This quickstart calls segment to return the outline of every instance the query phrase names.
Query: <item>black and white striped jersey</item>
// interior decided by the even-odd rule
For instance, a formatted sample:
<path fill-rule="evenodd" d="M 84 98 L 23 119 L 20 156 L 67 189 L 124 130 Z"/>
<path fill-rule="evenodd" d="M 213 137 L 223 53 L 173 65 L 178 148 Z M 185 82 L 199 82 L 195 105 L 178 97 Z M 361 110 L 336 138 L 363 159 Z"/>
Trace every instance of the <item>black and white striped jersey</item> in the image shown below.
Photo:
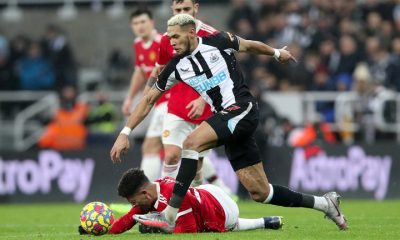
<path fill-rule="evenodd" d="M 197 47 L 191 54 L 184 56 L 177 56 L 170 60 L 169 62 L 160 74 L 156 83 L 156 87 L 161 91 L 167 90 L 179 81 L 182 81 L 190 86 L 198 92 L 212 108 L 213 112 L 218 112 L 227 107 L 235 103 L 254 101 L 254 99 L 250 93 L 248 88 L 244 81 L 243 76 L 233 52 L 239 51 L 239 41 L 238 37 L 226 32 L 221 32 L 217 34 L 199 38 L 199 43 Z"/>

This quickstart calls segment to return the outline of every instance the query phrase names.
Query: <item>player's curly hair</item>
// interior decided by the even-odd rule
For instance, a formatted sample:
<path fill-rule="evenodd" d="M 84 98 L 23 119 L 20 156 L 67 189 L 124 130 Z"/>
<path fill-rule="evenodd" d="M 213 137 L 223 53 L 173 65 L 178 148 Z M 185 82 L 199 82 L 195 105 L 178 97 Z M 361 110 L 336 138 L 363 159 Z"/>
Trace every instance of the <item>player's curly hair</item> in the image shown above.
<path fill-rule="evenodd" d="M 138 168 L 130 168 L 123 174 L 119 182 L 118 187 L 118 192 L 119 196 L 126 198 L 134 194 L 143 186 L 147 183 L 149 182 L 149 180 L 142 170 Z"/>

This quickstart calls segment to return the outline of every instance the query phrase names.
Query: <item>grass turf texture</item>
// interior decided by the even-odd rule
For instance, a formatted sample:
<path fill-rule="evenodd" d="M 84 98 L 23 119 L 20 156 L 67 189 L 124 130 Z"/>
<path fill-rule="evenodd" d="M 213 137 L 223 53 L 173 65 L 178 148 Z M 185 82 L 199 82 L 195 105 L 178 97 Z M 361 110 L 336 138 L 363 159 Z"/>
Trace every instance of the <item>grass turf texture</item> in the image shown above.
<path fill-rule="evenodd" d="M 118 235 L 100 236 L 101 239 L 198 239 L 212 240 L 217 239 L 249 239 L 253 240 L 260 239 L 361 239 L 399 239 L 400 234 L 399 223 L 400 200 L 394 200 L 379 202 L 372 201 L 344 200 L 341 207 L 348 219 L 350 229 L 345 232 L 340 232 L 333 223 L 323 218 L 323 214 L 314 210 L 276 207 L 259 204 L 252 202 L 239 202 L 241 217 L 253 218 L 270 215 L 283 215 L 285 224 L 281 230 L 257 230 L 241 232 L 167 235 L 149 234 L 144 235 L 139 233 L 136 227 L 128 232 Z M 0 204 L 0 239 L 92 239 L 98 237 L 92 236 L 78 236 L 77 227 L 79 223 L 79 213 L 84 204 Z"/>

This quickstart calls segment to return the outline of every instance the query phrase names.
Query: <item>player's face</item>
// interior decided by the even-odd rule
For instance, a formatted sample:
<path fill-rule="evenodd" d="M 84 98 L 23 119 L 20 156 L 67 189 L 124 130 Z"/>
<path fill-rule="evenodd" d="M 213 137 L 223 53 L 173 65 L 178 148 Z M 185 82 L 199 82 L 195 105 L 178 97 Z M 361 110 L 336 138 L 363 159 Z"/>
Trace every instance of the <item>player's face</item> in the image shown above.
<path fill-rule="evenodd" d="M 135 17 L 131 19 L 131 28 L 134 34 L 138 37 L 145 38 L 149 37 L 152 32 L 154 28 L 154 21 L 146 14 L 142 14 L 140 15 Z"/>
<path fill-rule="evenodd" d="M 198 3 L 194 4 L 191 0 L 184 0 L 183 2 L 177 3 L 174 0 L 171 7 L 173 12 L 173 15 L 182 14 L 184 13 L 193 16 L 194 18 L 198 11 L 199 5 Z"/>
<path fill-rule="evenodd" d="M 186 27 L 181 27 L 177 25 L 175 26 L 168 26 L 167 31 L 167 36 L 169 39 L 171 44 L 175 51 L 178 55 L 186 55 L 190 53 L 190 39 L 196 36 L 194 28 L 188 26 Z"/>
<path fill-rule="evenodd" d="M 150 210 L 152 205 L 153 201 L 151 197 L 148 193 L 147 191 L 141 191 L 132 195 L 127 198 L 130 203 L 134 206 L 141 208 L 143 210 Z"/>

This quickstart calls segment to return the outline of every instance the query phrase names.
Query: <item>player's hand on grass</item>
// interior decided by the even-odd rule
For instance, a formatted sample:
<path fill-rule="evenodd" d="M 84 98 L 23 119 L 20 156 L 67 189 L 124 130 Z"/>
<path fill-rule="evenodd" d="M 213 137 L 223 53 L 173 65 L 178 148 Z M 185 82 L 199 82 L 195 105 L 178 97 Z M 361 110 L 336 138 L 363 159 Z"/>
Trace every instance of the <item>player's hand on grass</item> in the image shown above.
<path fill-rule="evenodd" d="M 295 57 L 291 55 L 291 54 L 287 49 L 286 51 L 287 46 L 282 47 L 284 48 L 278 49 L 280 53 L 280 55 L 278 59 L 277 57 L 278 62 L 282 63 L 284 64 L 290 62 L 288 61 L 292 61 L 296 63 L 297 61 Z"/>
<path fill-rule="evenodd" d="M 129 147 L 129 139 L 127 135 L 123 134 L 119 134 L 119 135 L 114 144 L 111 150 L 110 155 L 111 159 L 113 162 L 114 163 L 120 163 L 121 161 L 121 155 L 126 153 L 128 151 Z"/>
<path fill-rule="evenodd" d="M 130 111 L 132 103 L 132 101 L 128 96 L 124 101 L 121 109 L 124 115 L 128 116 L 130 115 Z"/>
<path fill-rule="evenodd" d="M 205 106 L 206 103 L 205 100 L 201 97 L 198 98 L 190 102 L 186 107 L 186 109 L 190 109 L 190 110 L 187 116 L 191 119 L 196 119 L 200 117 L 203 113 Z"/>

